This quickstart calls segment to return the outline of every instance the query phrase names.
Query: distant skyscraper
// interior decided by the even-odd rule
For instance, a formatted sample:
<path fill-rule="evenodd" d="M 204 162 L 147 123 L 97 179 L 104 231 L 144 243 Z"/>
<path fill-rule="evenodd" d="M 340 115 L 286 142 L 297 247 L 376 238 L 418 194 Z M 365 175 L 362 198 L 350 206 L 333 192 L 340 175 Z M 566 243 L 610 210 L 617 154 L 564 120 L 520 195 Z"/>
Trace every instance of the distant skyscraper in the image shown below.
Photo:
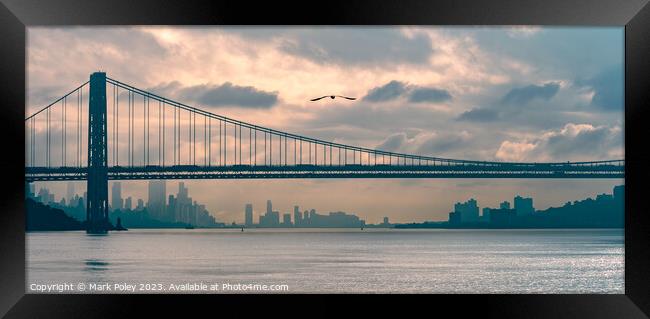
<path fill-rule="evenodd" d="M 152 218 L 160 220 L 164 220 L 165 218 L 166 196 L 167 198 L 166 189 L 166 180 L 150 180 L 148 186 L 148 201 L 147 206 L 148 212 Z"/>
<path fill-rule="evenodd" d="M 137 204 L 136 210 L 143 210 L 144 208 L 144 203 L 143 199 L 138 199 Z"/>
<path fill-rule="evenodd" d="M 507 201 L 503 201 L 505 202 L 500 203 L 500 209 L 510 209 L 510 207 L 511 207 L 509 202 Z"/>
<path fill-rule="evenodd" d="M 303 222 L 302 214 L 300 211 L 299 206 L 294 206 L 294 226 L 298 227 L 302 226 Z"/>
<path fill-rule="evenodd" d="M 127 210 L 131 210 L 132 208 L 132 197 L 129 196 L 129 197 L 125 199 L 124 209 Z"/>
<path fill-rule="evenodd" d="M 292 225 L 291 220 L 291 214 L 289 213 L 285 213 L 287 214 L 283 214 L 283 226 L 288 227 L 290 227 Z"/>
<path fill-rule="evenodd" d="M 454 207 L 455 213 L 460 213 L 460 222 L 465 223 L 469 222 L 470 223 L 479 221 L 479 209 L 477 205 L 477 201 L 475 199 L 471 199 L 463 203 L 456 203 Z"/>
<path fill-rule="evenodd" d="M 121 196 L 121 183 L 119 182 L 113 182 L 111 194 L 111 206 L 113 210 L 122 210 L 123 208 L 123 200 Z"/>
<path fill-rule="evenodd" d="M 388 217 L 384 217 L 383 220 L 383 225 L 389 225 L 390 223 L 389 224 L 389 219 Z"/>
<path fill-rule="evenodd" d="M 74 183 L 69 181 L 68 183 L 67 181 L 67 190 L 66 194 L 67 194 L 66 200 L 69 204 L 70 203 L 74 200 Z"/>
<path fill-rule="evenodd" d="M 302 225 L 306 226 L 309 225 L 311 220 L 310 221 L 309 211 L 307 210 L 305 210 L 303 214 Z"/>
<path fill-rule="evenodd" d="M 247 227 L 251 227 L 253 224 L 253 208 L 252 204 L 246 204 L 245 209 L 245 226 Z"/>
<path fill-rule="evenodd" d="M 280 214 L 278 211 L 274 211 L 269 214 L 269 220 L 272 226 L 278 226 L 280 223 Z"/>
<path fill-rule="evenodd" d="M 189 197 L 188 188 L 186 188 L 183 182 L 180 182 L 177 195 L 174 204 L 175 208 L 174 215 L 174 220 L 181 222 L 190 223 L 192 218 L 193 212 L 193 203 L 191 198 Z"/>
<path fill-rule="evenodd" d="M 259 226 L 262 227 L 276 227 L 280 226 L 280 219 L 279 212 L 275 211 L 272 211 L 260 216 L 259 221 Z"/>
<path fill-rule="evenodd" d="M 613 188 L 613 196 L 615 200 L 622 201 L 624 200 L 624 193 L 625 195 L 624 189 L 624 185 L 618 185 Z"/>
<path fill-rule="evenodd" d="M 272 204 L 271 200 L 267 200 L 267 205 L 266 214 L 268 214 L 272 212 Z"/>
<path fill-rule="evenodd" d="M 517 215 L 520 216 L 532 215 L 534 213 L 533 200 L 532 198 L 524 198 L 518 195 L 514 198 L 514 211 L 515 209 Z"/>

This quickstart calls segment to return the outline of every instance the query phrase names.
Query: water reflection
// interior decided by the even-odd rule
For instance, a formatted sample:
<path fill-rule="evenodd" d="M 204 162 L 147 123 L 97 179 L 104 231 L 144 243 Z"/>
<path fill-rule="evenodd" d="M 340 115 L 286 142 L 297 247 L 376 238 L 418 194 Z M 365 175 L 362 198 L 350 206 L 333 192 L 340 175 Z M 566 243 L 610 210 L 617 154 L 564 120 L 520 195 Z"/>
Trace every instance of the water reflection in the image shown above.
<path fill-rule="evenodd" d="M 98 259 L 85 259 L 84 261 L 86 266 L 85 269 L 87 271 L 104 271 L 108 270 L 108 267 L 109 263 L 105 261 Z"/>

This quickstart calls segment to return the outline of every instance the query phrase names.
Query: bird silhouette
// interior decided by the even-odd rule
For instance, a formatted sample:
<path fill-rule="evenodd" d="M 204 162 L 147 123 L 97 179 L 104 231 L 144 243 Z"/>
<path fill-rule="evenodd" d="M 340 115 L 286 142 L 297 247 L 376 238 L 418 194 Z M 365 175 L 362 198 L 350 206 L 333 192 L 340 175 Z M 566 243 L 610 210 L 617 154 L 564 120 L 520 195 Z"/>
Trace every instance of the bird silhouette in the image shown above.
<path fill-rule="evenodd" d="M 317 98 L 312 99 L 309 101 L 317 101 L 324 98 L 329 97 L 332 99 L 336 99 L 334 98 L 336 97 L 344 98 L 350 100 L 355 100 L 357 99 L 353 97 L 349 97 L 338 95 L 327 95 Z"/>

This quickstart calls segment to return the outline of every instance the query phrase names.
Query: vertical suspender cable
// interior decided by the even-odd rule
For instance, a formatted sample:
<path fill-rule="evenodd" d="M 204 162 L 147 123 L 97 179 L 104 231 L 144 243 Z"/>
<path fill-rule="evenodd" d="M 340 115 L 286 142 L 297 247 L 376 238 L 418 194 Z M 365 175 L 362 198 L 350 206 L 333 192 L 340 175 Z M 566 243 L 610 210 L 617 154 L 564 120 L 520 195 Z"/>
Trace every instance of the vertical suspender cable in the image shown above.
<path fill-rule="evenodd" d="M 158 166 L 161 166 L 163 161 L 162 160 L 162 143 L 161 145 L 162 139 L 162 135 L 161 137 L 162 131 L 162 101 L 159 100 L 158 119 Z"/>
<path fill-rule="evenodd" d="M 62 109 L 62 129 L 61 127 L 62 133 L 62 139 L 61 144 L 62 152 L 61 156 L 62 158 L 62 162 L 61 166 L 65 168 L 65 119 L 66 101 L 66 97 L 64 97 L 62 101 L 63 106 Z"/>
<path fill-rule="evenodd" d="M 162 107 L 162 166 L 166 166 L 165 159 L 165 136 L 166 120 L 165 115 L 166 107 L 165 103 L 161 103 L 163 104 Z"/>
<path fill-rule="evenodd" d="M 253 128 L 249 127 L 249 166 L 252 166 L 253 162 L 252 164 L 252 129 Z"/>
<path fill-rule="evenodd" d="M 115 146 L 116 158 L 116 166 L 119 166 L 119 87 L 116 86 L 116 142 Z"/>
<path fill-rule="evenodd" d="M 257 165 L 257 129 L 255 129 L 254 136 L 255 141 L 254 145 L 255 143 L 254 149 L 255 155 L 254 159 L 255 157 L 255 165 Z"/>

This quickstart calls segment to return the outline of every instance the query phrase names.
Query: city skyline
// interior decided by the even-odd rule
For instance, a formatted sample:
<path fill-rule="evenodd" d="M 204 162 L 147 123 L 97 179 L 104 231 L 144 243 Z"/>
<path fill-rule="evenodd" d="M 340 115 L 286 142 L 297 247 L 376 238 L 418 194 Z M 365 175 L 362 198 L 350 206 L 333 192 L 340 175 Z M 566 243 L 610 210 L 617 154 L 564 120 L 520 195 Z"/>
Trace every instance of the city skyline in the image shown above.
<path fill-rule="evenodd" d="M 502 197 L 485 199 L 481 196 L 469 195 L 458 200 L 445 200 L 446 208 L 439 212 L 430 212 L 422 214 L 421 218 L 407 218 L 396 212 L 385 214 L 379 217 L 368 219 L 366 215 L 379 215 L 361 211 L 353 211 L 352 215 L 358 216 L 366 224 L 371 224 L 375 225 L 384 223 L 384 218 L 388 217 L 392 223 L 403 223 L 441 221 L 446 221 L 450 218 L 449 214 L 457 211 L 476 210 L 470 220 L 462 219 L 463 222 L 477 222 L 482 219 L 488 209 L 515 209 L 525 206 L 526 214 L 530 215 L 535 212 L 557 207 L 567 203 L 582 199 L 597 198 L 609 193 L 619 185 L 614 185 L 597 192 L 588 193 L 581 197 L 571 198 L 548 204 L 535 195 L 524 195 L 516 193 Z M 287 214 L 294 224 L 297 207 L 302 217 L 305 212 L 320 212 L 333 213 L 350 211 L 338 204 L 326 208 L 303 205 L 295 201 L 284 202 L 280 205 L 273 204 L 274 199 L 259 199 L 255 201 L 244 201 L 233 214 L 220 214 L 205 206 L 206 211 L 219 222 L 229 225 L 234 222 L 238 225 L 247 225 L 246 218 L 247 207 L 251 207 L 251 226 L 259 225 L 259 217 L 270 211 L 269 207 L 282 207 L 278 210 L 271 208 L 270 212 L 277 213 L 277 219 L 280 225 Z M 66 193 L 64 197 L 51 189 L 56 183 L 44 182 L 31 183 L 30 190 L 38 195 L 42 190 L 49 196 L 54 198 L 54 202 L 59 203 L 62 198 L 67 198 L 69 190 L 79 188 L 71 185 L 79 184 L 81 182 L 65 182 Z M 188 196 L 188 190 L 185 181 L 149 181 L 148 185 L 164 182 L 164 189 L 178 190 L 184 200 L 193 200 Z M 148 195 L 140 198 L 129 195 L 123 195 L 122 202 L 130 201 L 139 202 L 139 207 L 133 207 L 134 211 L 149 207 Z M 111 188 L 110 197 L 113 201 L 113 189 L 119 188 L 121 194 L 123 182 L 111 182 Z M 164 206 L 169 205 L 170 191 L 165 198 Z M 201 200 L 194 198 L 193 205 L 200 205 Z M 73 193 L 74 198 L 83 198 L 83 194 Z M 170 188 L 168 183 L 177 186 Z M 115 209 L 111 203 L 110 210 Z M 307 209 L 301 211 L 300 206 Z M 233 202 L 226 202 L 230 206 Z M 537 202 L 543 202 L 542 206 Z"/>

